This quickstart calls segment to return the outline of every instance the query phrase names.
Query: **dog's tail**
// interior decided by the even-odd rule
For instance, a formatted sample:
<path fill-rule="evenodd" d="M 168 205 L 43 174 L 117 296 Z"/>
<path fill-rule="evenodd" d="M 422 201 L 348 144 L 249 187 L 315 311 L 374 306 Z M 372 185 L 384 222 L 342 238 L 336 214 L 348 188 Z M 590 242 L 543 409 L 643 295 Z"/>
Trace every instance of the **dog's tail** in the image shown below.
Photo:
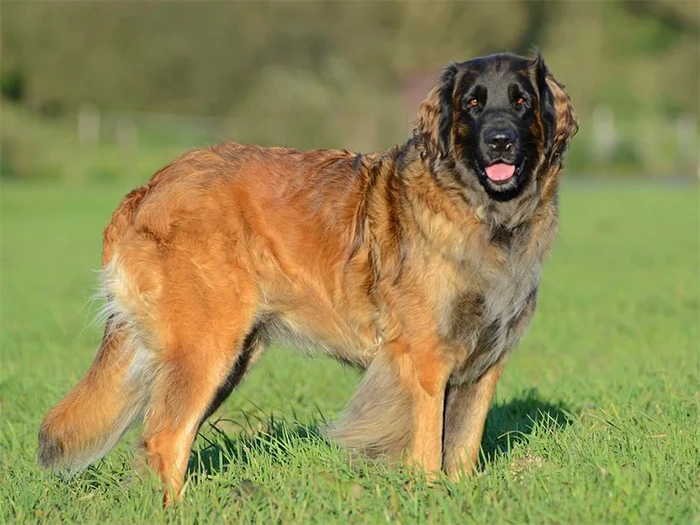
<path fill-rule="evenodd" d="M 124 326 L 112 327 L 113 321 L 108 321 L 103 340 L 95 360 L 85 376 L 45 417 L 40 428 L 38 458 L 40 464 L 54 470 L 79 471 L 101 458 L 112 448 L 130 425 L 142 412 L 150 390 L 144 378 L 135 373 L 135 361 L 139 359 L 138 340 L 130 335 Z"/>
<path fill-rule="evenodd" d="M 104 233 L 102 283 L 102 288 L 106 301 L 102 311 L 106 320 L 106 326 L 99 350 L 91 366 L 83 378 L 46 416 L 41 425 L 39 435 L 38 461 L 41 465 L 56 470 L 77 472 L 105 455 L 117 442 L 133 421 L 141 415 L 150 394 L 152 378 L 147 373 L 155 368 L 147 361 L 150 355 L 127 312 L 121 306 L 110 289 L 114 284 L 115 262 L 113 257 L 122 238 L 133 223 L 134 214 L 150 186 L 143 186 L 127 195 L 118 207 Z"/>
<path fill-rule="evenodd" d="M 330 437 L 344 447 L 369 457 L 382 457 L 390 461 L 399 459 L 407 450 L 411 442 L 413 417 L 411 396 L 409 392 L 403 387 L 395 364 L 382 355 L 378 355 L 370 365 L 361 383 L 345 410 L 341 420 L 329 426 L 325 431 Z"/>

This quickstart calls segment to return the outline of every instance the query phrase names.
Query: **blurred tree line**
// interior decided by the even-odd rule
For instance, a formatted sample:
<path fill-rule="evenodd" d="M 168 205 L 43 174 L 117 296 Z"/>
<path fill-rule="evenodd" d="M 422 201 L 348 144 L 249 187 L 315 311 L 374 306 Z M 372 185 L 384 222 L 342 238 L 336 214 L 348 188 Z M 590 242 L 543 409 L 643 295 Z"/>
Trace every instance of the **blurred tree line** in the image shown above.
<path fill-rule="evenodd" d="M 696 133 L 700 102 L 700 11 L 698 1 L 656 0 L 576 1 L 411 1 L 127 2 L 115 1 L 61 1 L 3 2 L 0 19 L 2 51 L 0 86 L 3 98 L 39 115 L 52 116 L 71 114 L 88 101 L 100 109 L 217 116 L 227 119 L 226 137 L 237 140 L 311 147 L 345 146 L 371 150 L 381 148 L 405 137 L 418 106 L 402 103 L 401 88 L 411 76 L 424 71 L 431 79 L 447 62 L 507 50 L 528 54 L 537 45 L 551 69 L 568 87 L 582 120 L 582 131 L 603 110 L 616 121 L 617 163 L 645 164 L 644 144 L 631 143 L 626 161 L 624 143 L 646 123 L 650 129 L 679 117 Z"/>

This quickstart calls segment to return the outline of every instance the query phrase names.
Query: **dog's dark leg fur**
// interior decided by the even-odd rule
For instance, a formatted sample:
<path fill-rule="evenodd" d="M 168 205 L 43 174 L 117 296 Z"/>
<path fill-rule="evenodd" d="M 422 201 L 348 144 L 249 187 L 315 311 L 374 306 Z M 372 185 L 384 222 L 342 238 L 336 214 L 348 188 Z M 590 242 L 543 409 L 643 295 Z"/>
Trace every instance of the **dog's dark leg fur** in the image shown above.
<path fill-rule="evenodd" d="M 445 402 L 445 415 L 443 449 L 444 453 L 443 468 L 452 479 L 457 479 L 461 475 L 470 473 L 476 466 L 478 459 L 485 421 L 499 379 L 505 363 L 505 357 L 502 357 L 485 372 L 480 378 L 473 383 L 468 383 L 449 387 Z"/>

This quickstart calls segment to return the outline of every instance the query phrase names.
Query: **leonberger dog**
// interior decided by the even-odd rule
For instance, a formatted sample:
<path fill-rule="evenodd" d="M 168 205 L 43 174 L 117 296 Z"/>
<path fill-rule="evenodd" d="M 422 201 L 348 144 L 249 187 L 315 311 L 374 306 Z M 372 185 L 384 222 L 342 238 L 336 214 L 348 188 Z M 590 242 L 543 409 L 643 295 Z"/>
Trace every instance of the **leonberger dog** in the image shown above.
<path fill-rule="evenodd" d="M 448 65 L 422 104 L 412 138 L 380 153 L 363 154 L 342 150 L 305 151 L 228 143 L 185 153 L 123 199 L 104 232 L 101 278 L 106 326 L 99 351 L 84 378 L 46 415 L 39 432 L 39 463 L 50 468 L 75 472 L 107 454 L 134 420 L 143 420 L 144 457 L 166 486 L 166 501 L 181 494 L 191 448 L 201 423 L 223 402 L 274 339 L 312 348 L 366 371 L 341 420 L 328 428 L 328 434 L 340 444 L 371 457 L 402 458 L 430 474 L 442 469 L 453 479 L 471 471 L 477 461 L 487 412 L 506 360 L 533 318 L 542 266 L 557 232 L 557 197 L 563 154 L 578 125 L 569 97 L 538 55 L 534 60 L 510 54 L 497 54 Z"/>

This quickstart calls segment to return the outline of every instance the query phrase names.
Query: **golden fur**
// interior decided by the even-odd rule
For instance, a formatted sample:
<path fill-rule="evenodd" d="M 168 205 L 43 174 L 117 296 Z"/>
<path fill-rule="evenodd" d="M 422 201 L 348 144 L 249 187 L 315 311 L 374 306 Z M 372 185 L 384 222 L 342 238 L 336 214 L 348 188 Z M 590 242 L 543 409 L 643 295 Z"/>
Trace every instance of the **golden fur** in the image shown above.
<path fill-rule="evenodd" d="M 506 356 L 524 332 L 533 313 L 540 266 L 556 237 L 556 194 L 563 150 L 578 126 L 567 95 L 553 77 L 547 77 L 556 109 L 556 139 L 548 149 L 541 145 L 538 169 L 531 189 L 515 202 L 497 202 L 462 185 L 453 177 L 454 163 L 439 152 L 442 80 L 422 104 L 415 136 L 404 144 L 376 154 L 362 155 L 342 150 L 304 151 L 229 143 L 187 153 L 124 198 L 104 233 L 102 283 L 108 317 L 103 341 L 88 375 L 50 411 L 41 425 L 39 459 L 53 468 L 80 469 L 105 454 L 134 420 L 144 419 L 143 443 L 149 463 L 174 494 L 180 494 L 191 446 L 201 423 L 225 399 L 273 338 L 285 337 L 368 371 L 340 421 L 329 428 L 330 435 L 350 448 L 373 456 L 404 457 L 431 472 L 444 467 L 452 477 L 470 469 L 476 462 L 486 414 Z"/>

